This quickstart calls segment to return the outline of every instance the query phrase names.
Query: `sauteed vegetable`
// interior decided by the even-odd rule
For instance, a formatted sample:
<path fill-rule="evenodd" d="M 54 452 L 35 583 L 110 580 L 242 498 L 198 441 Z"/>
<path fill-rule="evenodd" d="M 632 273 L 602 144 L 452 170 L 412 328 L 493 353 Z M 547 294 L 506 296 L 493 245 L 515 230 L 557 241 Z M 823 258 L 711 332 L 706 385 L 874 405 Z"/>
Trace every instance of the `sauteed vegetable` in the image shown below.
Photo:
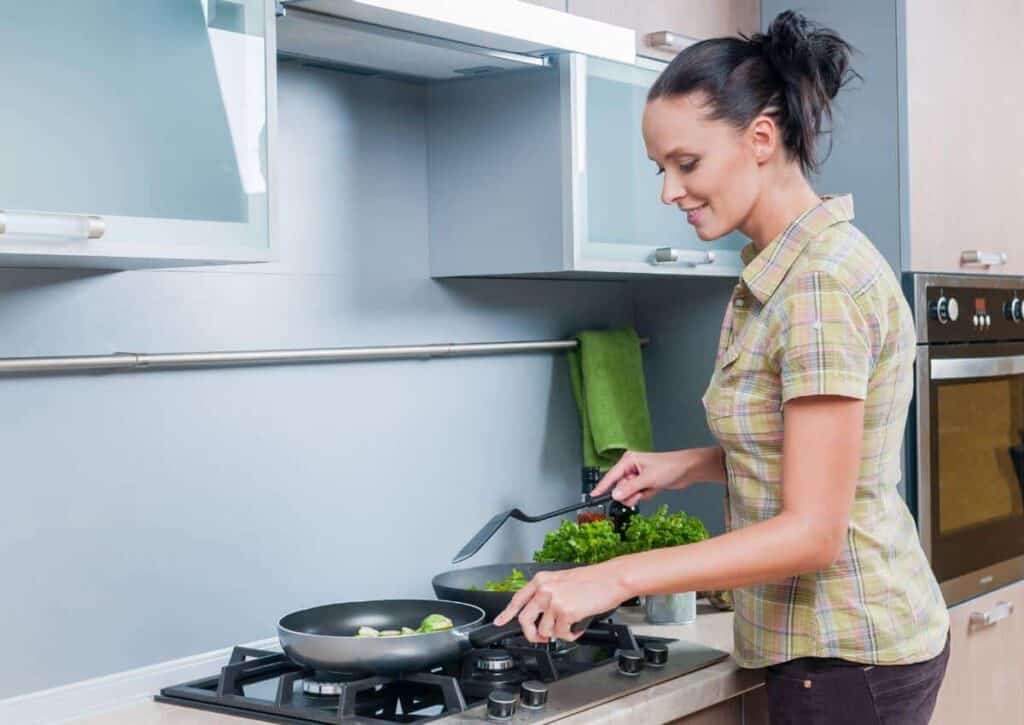
<path fill-rule="evenodd" d="M 488 580 L 485 584 L 484 591 L 499 592 L 512 592 L 517 591 L 527 584 L 527 580 L 524 574 L 518 568 L 513 568 L 511 574 L 504 579 L 496 581 Z M 467 588 L 471 591 L 479 591 L 479 587 L 471 586 Z"/>
<path fill-rule="evenodd" d="M 415 629 L 403 626 L 400 630 L 379 630 L 366 626 L 360 627 L 355 636 L 364 638 L 395 637 L 443 631 L 454 627 L 452 620 L 440 614 L 430 614 L 422 620 L 419 627 Z"/>

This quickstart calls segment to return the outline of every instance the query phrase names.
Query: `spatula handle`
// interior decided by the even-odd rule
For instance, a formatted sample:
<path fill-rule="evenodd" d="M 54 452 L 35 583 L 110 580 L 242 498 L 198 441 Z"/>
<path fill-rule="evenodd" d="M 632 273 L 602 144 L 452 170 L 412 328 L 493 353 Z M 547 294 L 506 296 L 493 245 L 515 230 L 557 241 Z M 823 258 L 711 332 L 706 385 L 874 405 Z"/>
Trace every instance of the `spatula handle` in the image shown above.
<path fill-rule="evenodd" d="M 510 516 L 517 520 L 530 523 L 537 522 L 560 516 L 586 507 L 600 505 L 612 501 L 612 495 L 610 492 L 595 498 L 588 497 L 583 501 L 543 514 L 535 516 L 531 516 L 523 512 L 519 509 L 513 509 Z"/>

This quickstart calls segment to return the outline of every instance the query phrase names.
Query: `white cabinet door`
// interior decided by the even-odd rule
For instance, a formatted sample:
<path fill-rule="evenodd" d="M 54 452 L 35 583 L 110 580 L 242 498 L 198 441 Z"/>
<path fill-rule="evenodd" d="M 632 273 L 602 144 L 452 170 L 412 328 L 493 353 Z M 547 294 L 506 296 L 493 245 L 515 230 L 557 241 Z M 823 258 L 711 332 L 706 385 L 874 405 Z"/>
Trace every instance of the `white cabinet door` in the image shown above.
<path fill-rule="evenodd" d="M 636 31 L 636 48 L 638 54 L 659 59 L 671 59 L 679 50 L 652 46 L 647 35 L 665 31 L 697 39 L 757 32 L 760 26 L 760 0 L 639 0 L 631 3 L 618 0 L 568 0 L 568 9 L 571 13 L 631 28 Z"/>
<path fill-rule="evenodd" d="M 1024 148 L 1000 129 L 1018 128 L 1024 118 L 1024 95 L 1019 90 L 1022 69 L 1018 30 L 1024 23 L 1024 4 L 1018 0 L 995 0 L 971 5 L 954 0 L 908 0 L 906 4 L 906 59 L 910 258 L 909 271 L 952 273 L 982 273 L 1024 275 L 1024 244 L 1020 237 L 1019 210 L 1024 194 Z M 1007 254 L 1007 263 L 989 266 L 960 264 L 965 249 Z"/>
<path fill-rule="evenodd" d="M 966 722 L 989 723 L 1024 723 L 1024 582 L 1019 582 L 951 608 L 951 653 L 946 676 L 940 691 L 932 725 L 959 725 Z"/>
<path fill-rule="evenodd" d="M 738 251 L 747 240 L 737 234 L 709 244 L 700 240 L 679 209 L 661 203 L 661 185 L 655 164 L 647 157 L 640 126 L 648 89 L 663 65 L 646 60 L 642 65 L 624 64 L 573 54 L 558 57 L 556 68 L 438 84 L 430 89 L 428 120 L 429 213 L 431 274 L 435 277 L 482 276 L 597 277 L 643 275 L 737 275 L 742 268 Z"/>
<path fill-rule="evenodd" d="M 146 2 L 56 0 L 51 2 L 14 3 L 5 8 L 0 30 L 0 95 L 5 109 L 0 124 L 6 141 L 0 170 L 0 265 L 76 266 L 114 268 L 256 261 L 271 259 L 269 160 L 272 152 L 274 95 L 273 0 L 153 0 Z"/>
<path fill-rule="evenodd" d="M 738 252 L 747 240 L 737 233 L 711 244 L 700 240 L 677 207 L 661 203 L 662 176 L 656 175 L 656 166 L 648 157 L 640 129 L 648 91 L 663 64 L 625 65 L 575 55 L 570 61 L 572 105 L 576 111 L 573 124 L 573 160 L 574 227 L 573 268 L 578 271 L 653 274 L 738 274 L 742 267 Z"/>

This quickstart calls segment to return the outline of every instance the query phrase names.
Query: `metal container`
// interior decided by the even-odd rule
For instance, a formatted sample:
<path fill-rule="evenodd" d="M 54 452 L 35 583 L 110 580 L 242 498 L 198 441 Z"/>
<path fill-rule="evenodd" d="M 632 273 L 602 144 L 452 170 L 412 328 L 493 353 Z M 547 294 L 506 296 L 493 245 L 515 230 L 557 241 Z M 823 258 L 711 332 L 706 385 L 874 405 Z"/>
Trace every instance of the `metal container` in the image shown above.
<path fill-rule="evenodd" d="M 653 624 L 689 624 L 694 622 L 696 618 L 696 592 L 690 592 L 669 594 L 665 595 L 651 595 L 643 597 L 643 603 L 646 622 Z"/>

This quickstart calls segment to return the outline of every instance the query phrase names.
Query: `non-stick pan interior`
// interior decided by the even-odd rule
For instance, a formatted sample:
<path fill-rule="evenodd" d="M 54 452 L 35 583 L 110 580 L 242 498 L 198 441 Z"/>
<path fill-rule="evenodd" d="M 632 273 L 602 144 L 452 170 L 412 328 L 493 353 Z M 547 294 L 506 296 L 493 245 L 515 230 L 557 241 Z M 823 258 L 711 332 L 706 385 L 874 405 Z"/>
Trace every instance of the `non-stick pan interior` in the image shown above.
<path fill-rule="evenodd" d="M 434 600 L 403 600 L 395 599 L 342 603 L 320 606 L 286 615 L 279 623 L 282 628 L 298 633 L 332 636 L 353 636 L 362 625 L 380 630 L 397 629 L 404 627 L 417 628 L 425 617 L 431 614 L 440 614 L 450 618 L 456 627 L 474 624 L 483 620 L 483 615 L 478 608 L 458 602 Z"/>

